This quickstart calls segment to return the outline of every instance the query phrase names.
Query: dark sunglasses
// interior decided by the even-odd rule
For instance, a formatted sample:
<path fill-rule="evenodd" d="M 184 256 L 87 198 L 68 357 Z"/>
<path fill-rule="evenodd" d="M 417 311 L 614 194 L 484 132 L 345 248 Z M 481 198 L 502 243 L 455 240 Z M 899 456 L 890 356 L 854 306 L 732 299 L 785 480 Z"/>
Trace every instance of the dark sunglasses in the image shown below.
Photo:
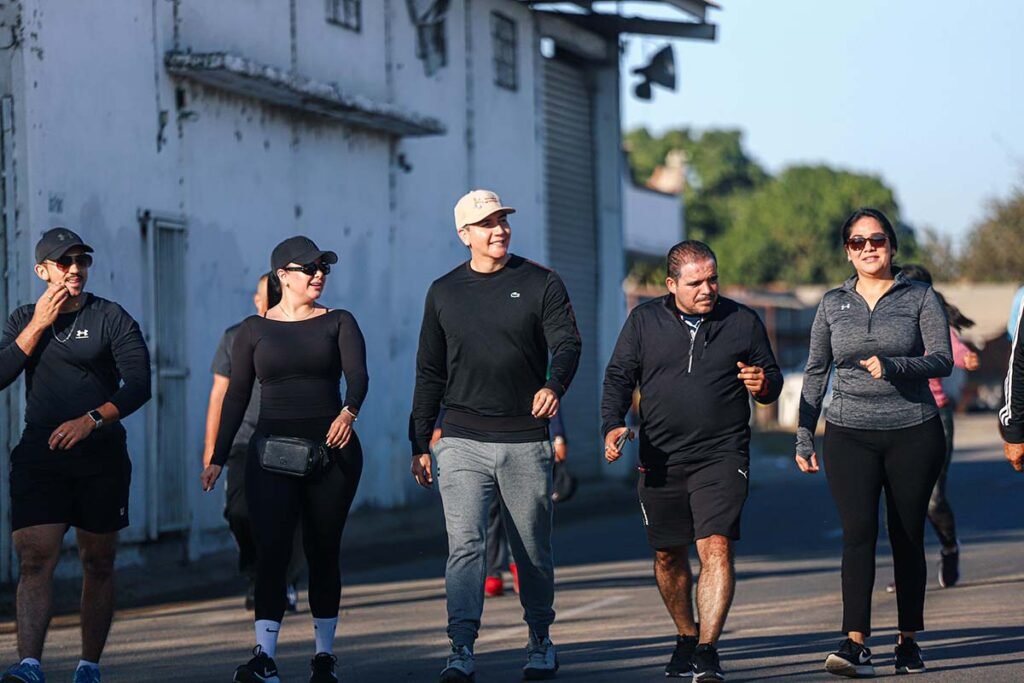
<path fill-rule="evenodd" d="M 69 269 L 74 264 L 81 268 L 89 268 L 93 263 L 93 257 L 89 254 L 80 254 L 76 255 L 65 255 L 53 260 L 58 268 L 65 271 Z"/>
<path fill-rule="evenodd" d="M 283 268 L 284 270 L 294 272 L 300 272 L 311 277 L 315 275 L 318 270 L 322 272 L 325 276 L 331 272 L 331 267 L 329 264 L 321 262 L 315 262 L 299 266 L 291 266 Z"/>
<path fill-rule="evenodd" d="M 856 236 L 849 238 L 846 242 L 846 246 L 853 251 L 862 251 L 868 242 L 876 249 L 880 249 L 887 245 L 888 239 L 886 235 L 881 233 L 875 233 L 866 238 L 862 236 Z"/>

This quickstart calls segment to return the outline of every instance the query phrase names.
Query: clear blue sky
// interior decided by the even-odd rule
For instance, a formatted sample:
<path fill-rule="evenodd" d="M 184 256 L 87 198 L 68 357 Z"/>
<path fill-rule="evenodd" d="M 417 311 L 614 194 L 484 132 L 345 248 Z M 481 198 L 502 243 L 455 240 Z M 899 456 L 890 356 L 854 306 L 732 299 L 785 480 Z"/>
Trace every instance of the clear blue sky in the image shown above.
<path fill-rule="evenodd" d="M 1013 184 L 1024 181 L 1024 0 L 989 0 L 977 3 L 947 0 L 719 0 L 723 10 L 710 12 L 709 20 L 718 24 L 718 41 L 674 41 L 679 90 L 675 94 L 656 87 L 652 102 L 641 102 L 632 95 L 633 76 L 623 82 L 623 124 L 627 129 L 644 124 L 655 133 L 674 126 L 742 128 L 748 151 L 772 172 L 792 163 L 819 162 L 852 170 L 877 174 L 896 191 L 903 219 L 916 226 L 931 226 L 959 240 L 982 215 L 986 198 L 1005 196 Z M 640 65 L 665 42 L 655 37 L 626 36 L 625 68 Z"/>

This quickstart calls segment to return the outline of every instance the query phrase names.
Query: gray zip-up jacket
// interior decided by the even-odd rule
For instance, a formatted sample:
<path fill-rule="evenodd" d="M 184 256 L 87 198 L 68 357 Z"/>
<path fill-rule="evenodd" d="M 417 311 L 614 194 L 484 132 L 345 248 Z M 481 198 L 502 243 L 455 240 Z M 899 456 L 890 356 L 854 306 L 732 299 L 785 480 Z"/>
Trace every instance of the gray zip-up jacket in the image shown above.
<path fill-rule="evenodd" d="M 949 376 L 953 365 L 948 323 L 944 309 L 930 286 L 907 278 L 898 272 L 892 287 L 878 300 L 873 311 L 855 289 L 857 277 L 853 276 L 840 287 L 827 292 L 820 303 L 812 326 L 808 359 L 802 389 L 795 453 L 806 458 L 814 451 L 814 435 L 830 373 L 835 370 L 832 399 L 826 415 L 827 422 L 850 428 L 878 430 L 898 429 L 920 424 L 937 415 L 937 408 L 928 385 L 928 378 Z M 875 379 L 859 362 L 878 355 L 883 365 L 883 378 Z"/>

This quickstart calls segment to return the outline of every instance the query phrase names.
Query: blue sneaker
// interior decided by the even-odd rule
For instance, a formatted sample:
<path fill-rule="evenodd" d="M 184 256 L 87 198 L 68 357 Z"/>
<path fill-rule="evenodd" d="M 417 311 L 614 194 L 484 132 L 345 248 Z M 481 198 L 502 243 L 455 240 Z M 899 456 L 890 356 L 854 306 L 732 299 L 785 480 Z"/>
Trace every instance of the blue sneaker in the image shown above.
<path fill-rule="evenodd" d="M 85 666 L 81 666 L 76 669 L 73 680 L 73 683 L 100 683 L 101 677 L 99 668 Z"/>
<path fill-rule="evenodd" d="M 39 666 L 28 664 L 21 663 L 10 666 L 0 679 L 0 683 L 45 683 L 45 676 Z"/>

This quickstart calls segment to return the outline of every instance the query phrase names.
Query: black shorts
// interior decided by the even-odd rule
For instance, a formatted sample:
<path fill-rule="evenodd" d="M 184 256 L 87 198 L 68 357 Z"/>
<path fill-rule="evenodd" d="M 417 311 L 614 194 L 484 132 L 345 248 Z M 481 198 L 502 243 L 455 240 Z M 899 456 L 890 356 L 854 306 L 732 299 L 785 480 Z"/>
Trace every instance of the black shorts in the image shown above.
<path fill-rule="evenodd" d="M 643 520 L 651 547 L 659 550 L 688 545 L 699 539 L 718 534 L 734 540 L 740 539 L 740 516 L 748 493 L 749 455 L 736 453 L 732 454 L 716 454 L 700 459 L 666 466 L 654 467 L 640 473 L 638 487 Z"/>
<path fill-rule="evenodd" d="M 45 439 L 26 433 L 10 456 L 11 530 L 46 524 L 64 524 L 95 533 L 110 533 L 129 526 L 129 489 L 132 467 L 127 451 L 124 430 L 108 428 L 108 433 L 97 432 L 68 451 L 51 452 Z"/>

